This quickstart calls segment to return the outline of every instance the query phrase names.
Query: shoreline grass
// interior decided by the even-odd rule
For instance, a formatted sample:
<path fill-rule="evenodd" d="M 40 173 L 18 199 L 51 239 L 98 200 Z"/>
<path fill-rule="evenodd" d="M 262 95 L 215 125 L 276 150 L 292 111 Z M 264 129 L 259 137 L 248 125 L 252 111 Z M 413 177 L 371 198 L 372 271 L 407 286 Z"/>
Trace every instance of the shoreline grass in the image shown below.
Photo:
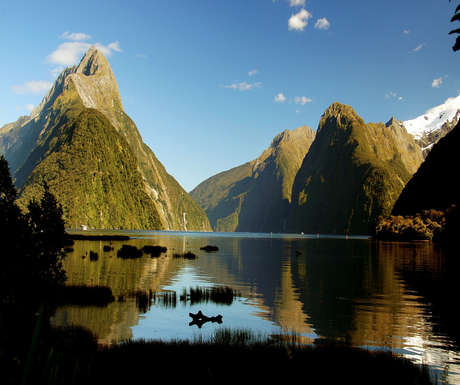
<path fill-rule="evenodd" d="M 115 299 L 110 288 L 106 286 L 97 286 L 75 285 L 63 285 L 58 288 L 55 293 L 54 298 L 56 305 L 61 306 L 67 305 L 86 306 L 97 306 L 102 307 L 106 306 L 110 303 L 115 301 Z"/>
<path fill-rule="evenodd" d="M 187 382 L 208 384 L 241 382 L 245 383 L 300 382 L 331 384 L 384 384 L 425 385 L 432 384 L 428 367 L 415 364 L 409 360 L 388 352 L 375 352 L 331 342 L 308 346 L 298 344 L 278 339 L 271 339 L 264 335 L 245 330 L 219 329 L 208 339 L 199 336 L 192 340 L 161 341 L 157 340 L 132 340 L 109 346 L 95 346 L 93 334 L 80 328 L 63 328 L 54 330 L 46 348 L 42 347 L 34 368 L 34 380 L 50 378 L 50 374 L 58 374 L 54 383 L 71 384 L 129 383 L 134 384 L 167 381 L 171 383 Z M 46 357 L 52 357 L 51 362 L 44 363 Z M 51 383 L 44 381 L 35 381 L 35 383 Z"/>
<path fill-rule="evenodd" d="M 77 234 L 67 233 L 66 235 L 68 239 L 75 240 L 79 240 L 100 241 L 125 241 L 130 239 L 130 237 L 125 235 L 99 235 L 81 234 Z"/>

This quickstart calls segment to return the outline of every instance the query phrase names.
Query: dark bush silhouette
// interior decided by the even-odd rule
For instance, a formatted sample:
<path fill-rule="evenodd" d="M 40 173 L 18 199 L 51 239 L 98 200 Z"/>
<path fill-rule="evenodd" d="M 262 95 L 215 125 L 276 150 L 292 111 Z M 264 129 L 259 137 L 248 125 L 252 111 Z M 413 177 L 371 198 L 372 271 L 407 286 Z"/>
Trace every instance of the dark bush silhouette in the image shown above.
<path fill-rule="evenodd" d="M 142 250 L 145 254 L 149 254 L 152 258 L 157 257 L 158 257 L 163 253 L 167 252 L 167 248 L 162 246 L 151 246 L 147 245 L 143 247 Z"/>
<path fill-rule="evenodd" d="M 205 246 L 200 248 L 200 250 L 203 250 L 207 252 L 215 252 L 219 250 L 220 249 L 216 246 L 212 245 L 207 245 Z"/>
<path fill-rule="evenodd" d="M 180 258 L 192 260 L 196 259 L 197 256 L 193 253 L 189 251 L 188 252 L 182 253 L 174 253 L 173 256 L 175 258 Z"/>
<path fill-rule="evenodd" d="M 119 249 L 117 253 L 117 257 L 125 259 L 134 259 L 142 257 L 143 252 L 142 251 L 142 250 L 137 249 L 137 247 L 125 244 Z"/>
<path fill-rule="evenodd" d="M 87 285 L 79 286 L 74 285 L 72 286 L 63 286 L 56 292 L 54 300 L 57 305 L 64 305 L 93 306 L 106 306 L 115 300 L 110 287 L 104 286 L 85 286 Z"/>
<path fill-rule="evenodd" d="M 99 256 L 97 252 L 91 251 L 90 250 L 89 255 L 90 261 L 97 261 L 99 258 Z"/>

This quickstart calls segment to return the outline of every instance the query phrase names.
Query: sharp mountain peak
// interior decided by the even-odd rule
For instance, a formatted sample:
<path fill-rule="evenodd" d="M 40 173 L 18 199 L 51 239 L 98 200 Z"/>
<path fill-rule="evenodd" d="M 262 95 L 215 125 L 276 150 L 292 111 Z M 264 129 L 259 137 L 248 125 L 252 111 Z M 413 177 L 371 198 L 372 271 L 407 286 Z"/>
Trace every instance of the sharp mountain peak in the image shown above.
<path fill-rule="evenodd" d="M 100 74 L 106 71 L 112 72 L 109 64 L 102 52 L 98 50 L 95 46 L 91 46 L 82 58 L 80 62 L 75 71 L 76 73 L 80 73 L 89 76 Z"/>
<path fill-rule="evenodd" d="M 306 126 L 301 126 L 291 130 L 287 129 L 280 133 L 274 137 L 270 146 L 271 148 L 275 148 L 284 143 L 289 143 L 298 140 L 300 140 L 305 137 L 313 139 L 315 135 L 314 130 L 308 126 L 304 125 Z"/>

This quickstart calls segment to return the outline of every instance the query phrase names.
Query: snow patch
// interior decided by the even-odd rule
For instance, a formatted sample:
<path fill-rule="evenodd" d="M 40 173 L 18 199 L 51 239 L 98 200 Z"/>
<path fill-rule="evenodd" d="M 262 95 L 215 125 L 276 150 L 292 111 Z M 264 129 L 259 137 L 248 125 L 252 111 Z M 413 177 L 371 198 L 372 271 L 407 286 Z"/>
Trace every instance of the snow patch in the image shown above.
<path fill-rule="evenodd" d="M 405 121 L 403 123 L 407 131 L 417 139 L 422 138 L 425 133 L 430 133 L 441 128 L 442 125 L 448 121 L 451 122 L 454 118 L 460 108 L 460 94 L 457 97 L 448 99 L 441 105 L 431 108 L 422 115 L 414 119 Z"/>

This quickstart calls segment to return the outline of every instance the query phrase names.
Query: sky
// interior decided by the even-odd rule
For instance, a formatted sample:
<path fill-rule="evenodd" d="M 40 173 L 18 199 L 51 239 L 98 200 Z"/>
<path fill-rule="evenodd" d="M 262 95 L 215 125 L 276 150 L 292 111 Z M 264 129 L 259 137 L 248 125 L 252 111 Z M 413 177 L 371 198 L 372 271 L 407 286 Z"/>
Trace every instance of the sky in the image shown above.
<path fill-rule="evenodd" d="M 351 105 L 364 120 L 370 122 L 386 121 L 394 116 L 401 120 L 412 119 L 460 92 L 460 54 L 452 52 L 455 37 L 447 33 L 460 25 L 449 22 L 458 3 L 445 0 L 366 1 L 362 0 L 220 0 L 85 1 L 26 1 L 0 2 L 0 126 L 28 114 L 41 100 L 62 69 L 78 62 L 89 45 L 96 45 L 107 57 L 117 80 L 125 111 L 135 122 L 144 140 L 171 174 L 188 192 L 209 177 L 258 157 L 280 131 L 306 125 L 316 130 L 322 113 L 335 101 Z"/>

